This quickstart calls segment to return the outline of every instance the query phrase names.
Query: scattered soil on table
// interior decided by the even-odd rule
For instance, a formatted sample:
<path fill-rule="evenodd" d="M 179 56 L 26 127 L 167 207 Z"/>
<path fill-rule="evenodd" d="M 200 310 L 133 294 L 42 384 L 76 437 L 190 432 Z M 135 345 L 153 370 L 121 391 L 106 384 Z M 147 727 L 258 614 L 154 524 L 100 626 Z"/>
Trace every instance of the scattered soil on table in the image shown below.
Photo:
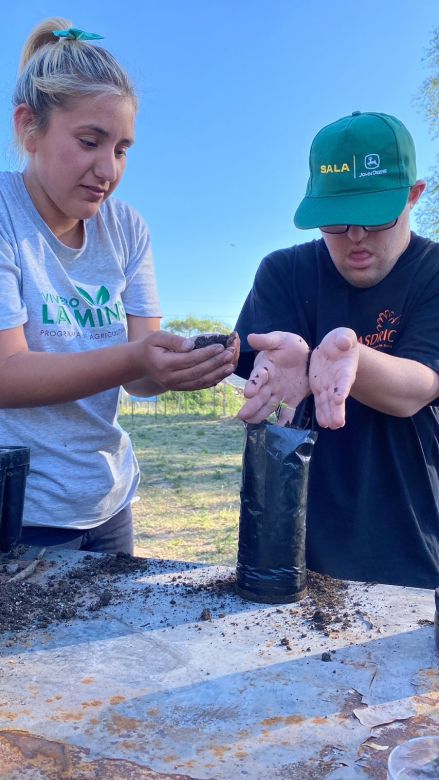
<path fill-rule="evenodd" d="M 309 621 L 314 629 L 326 633 L 329 627 L 335 624 L 344 629 L 351 625 L 351 616 L 346 603 L 346 596 L 349 585 L 345 582 L 313 571 L 307 570 L 307 597 L 294 604 L 295 611 L 301 610 L 304 618 Z M 221 597 L 236 593 L 236 577 L 234 573 L 229 576 L 195 584 L 177 578 L 173 578 L 177 584 L 184 587 L 187 594 L 206 593 L 204 594 Z M 291 606 L 283 604 L 279 611 L 283 612 Z"/>
<path fill-rule="evenodd" d="M 132 599 L 134 594 L 122 586 L 129 575 L 146 573 L 152 567 L 148 559 L 123 554 L 113 555 L 85 555 L 80 564 L 67 571 L 50 573 L 53 564 L 42 559 L 34 573 L 28 578 L 14 581 L 11 571 L 18 566 L 20 571 L 29 565 L 29 561 L 12 559 L 0 561 L 0 632 L 17 632 L 47 627 L 52 624 L 77 619 L 86 620 L 109 605 Z M 300 638 L 305 637 L 309 629 L 321 632 L 328 637 L 333 630 L 348 628 L 360 611 L 357 603 L 346 605 L 348 583 L 311 571 L 307 571 L 307 596 L 294 604 L 271 605 L 274 615 L 282 615 L 284 630 L 289 630 L 288 617 L 302 617 L 305 631 Z M 236 597 L 236 576 L 234 572 L 219 576 L 203 579 L 203 569 L 200 570 L 200 579 L 196 583 L 185 573 L 172 574 L 172 563 L 168 561 L 154 561 L 153 572 L 169 572 L 169 579 L 157 587 L 170 596 L 175 617 L 178 613 L 178 594 L 188 597 L 202 594 L 206 601 L 197 617 L 200 622 L 211 621 L 217 617 L 225 617 L 228 610 L 226 604 L 228 597 Z M 149 598 L 152 588 L 142 584 L 134 593 Z M 286 636 L 279 641 L 287 650 L 292 650 L 291 639 Z M 245 627 L 249 630 L 257 614 L 252 612 Z"/>
<path fill-rule="evenodd" d="M 4 560 L 0 568 L 0 632 L 17 632 L 34 628 L 45 628 L 55 622 L 62 622 L 77 618 L 85 619 L 90 616 L 89 612 L 96 612 L 111 603 L 115 603 L 128 596 L 117 589 L 117 580 L 131 573 L 146 571 L 149 565 L 146 559 L 120 553 L 116 555 L 95 556 L 85 555 L 81 564 L 61 575 L 51 575 L 47 573 L 52 565 L 43 559 L 29 579 L 13 580 L 13 568 L 18 559 Z M 41 570 L 45 570 L 45 581 L 44 586 L 34 581 Z M 15 574 L 24 571 L 31 561 L 18 561 L 19 569 Z"/>
<path fill-rule="evenodd" d="M 189 595 L 193 595 L 201 593 L 206 593 L 206 595 L 218 596 L 231 595 L 236 593 L 236 577 L 234 573 L 226 576 L 205 581 L 207 582 L 193 583 L 190 581 L 186 581 L 180 576 L 173 577 L 172 580 L 176 585 L 184 588 L 185 592 Z"/>

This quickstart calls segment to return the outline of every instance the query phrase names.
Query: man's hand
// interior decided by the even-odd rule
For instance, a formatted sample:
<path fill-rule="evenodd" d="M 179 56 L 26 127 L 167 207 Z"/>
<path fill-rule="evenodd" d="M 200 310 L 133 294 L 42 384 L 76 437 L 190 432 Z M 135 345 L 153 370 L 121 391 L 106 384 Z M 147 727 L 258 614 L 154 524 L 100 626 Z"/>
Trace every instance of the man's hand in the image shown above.
<path fill-rule="evenodd" d="M 312 352 L 309 370 L 309 384 L 314 397 L 317 422 L 323 428 L 337 429 L 345 425 L 345 401 L 349 394 L 356 377 L 359 357 L 359 346 L 355 332 L 349 328 L 339 327 L 329 332 L 324 338 L 318 347 Z"/>
<path fill-rule="evenodd" d="M 309 393 L 307 370 L 309 348 L 306 342 L 298 335 L 286 332 L 275 331 L 267 334 L 252 334 L 248 336 L 248 342 L 252 348 L 258 351 L 253 370 L 245 386 L 244 395 L 248 400 L 238 413 L 238 417 L 246 422 L 259 423 L 268 417 L 281 405 L 278 423 L 283 426 L 292 421 L 297 406 Z"/>
<path fill-rule="evenodd" d="M 226 349 L 222 346 L 217 344 L 194 350 L 194 339 L 184 338 L 166 331 L 157 330 L 150 333 L 145 338 L 138 342 L 139 354 L 145 378 L 154 382 L 162 391 L 171 390 L 194 390 L 212 387 L 234 372 L 239 355 L 239 339 Z"/>

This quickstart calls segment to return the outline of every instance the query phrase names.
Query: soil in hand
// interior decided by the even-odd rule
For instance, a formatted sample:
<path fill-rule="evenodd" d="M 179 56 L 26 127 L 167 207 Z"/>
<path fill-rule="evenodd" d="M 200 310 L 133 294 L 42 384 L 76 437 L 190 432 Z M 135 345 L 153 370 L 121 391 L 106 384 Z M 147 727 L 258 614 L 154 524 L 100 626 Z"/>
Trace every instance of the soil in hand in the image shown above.
<path fill-rule="evenodd" d="M 212 333 L 210 334 L 201 334 L 195 337 L 194 342 L 194 349 L 197 349 L 213 345 L 214 344 L 220 344 L 226 348 L 231 346 L 235 340 L 237 336 L 237 332 L 233 332 L 229 334 Z"/>

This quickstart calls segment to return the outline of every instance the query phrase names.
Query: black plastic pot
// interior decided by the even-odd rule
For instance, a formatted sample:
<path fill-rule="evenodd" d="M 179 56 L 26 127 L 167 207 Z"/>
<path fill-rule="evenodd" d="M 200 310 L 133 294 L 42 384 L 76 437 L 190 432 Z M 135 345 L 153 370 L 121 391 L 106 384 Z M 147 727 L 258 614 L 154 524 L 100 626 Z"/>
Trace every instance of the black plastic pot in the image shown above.
<path fill-rule="evenodd" d="M 252 601 L 266 603 L 291 603 L 299 600 L 306 595 L 306 571 L 305 548 L 307 494 L 309 465 L 314 443 L 317 437 L 317 432 L 296 428 L 285 428 L 266 422 L 258 424 L 247 424 L 242 474 L 238 556 L 236 573 L 237 591 L 242 597 Z"/>
<path fill-rule="evenodd" d="M 25 447 L 13 446 L 0 446 L 0 509 L 1 513 L 0 534 L 0 551 L 9 552 L 20 542 L 21 534 L 26 481 L 29 470 L 30 449 Z"/>

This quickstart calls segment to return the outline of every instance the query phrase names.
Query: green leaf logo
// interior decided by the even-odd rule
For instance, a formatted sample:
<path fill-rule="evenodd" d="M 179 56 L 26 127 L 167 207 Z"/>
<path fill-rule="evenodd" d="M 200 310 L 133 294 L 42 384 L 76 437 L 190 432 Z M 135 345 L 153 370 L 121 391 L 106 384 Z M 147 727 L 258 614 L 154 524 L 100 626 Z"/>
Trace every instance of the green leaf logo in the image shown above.
<path fill-rule="evenodd" d="M 96 303 L 102 306 L 106 304 L 109 300 L 110 296 L 109 292 L 105 286 L 101 286 L 97 294 Z"/>
<path fill-rule="evenodd" d="M 76 287 L 76 289 L 82 297 L 86 299 L 91 305 L 95 305 L 93 299 L 89 293 L 82 288 L 78 287 Z"/>

